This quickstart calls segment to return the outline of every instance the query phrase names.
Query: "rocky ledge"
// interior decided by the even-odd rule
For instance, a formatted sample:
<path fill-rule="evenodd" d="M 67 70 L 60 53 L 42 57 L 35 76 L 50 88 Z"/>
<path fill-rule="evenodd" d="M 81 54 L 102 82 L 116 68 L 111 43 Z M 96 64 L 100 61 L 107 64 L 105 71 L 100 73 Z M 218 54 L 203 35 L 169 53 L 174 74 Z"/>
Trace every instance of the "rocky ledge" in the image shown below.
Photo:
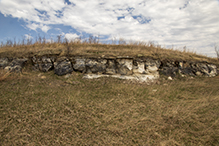
<path fill-rule="evenodd" d="M 160 77 L 160 75 L 164 75 L 173 78 L 177 76 L 201 76 L 212 77 L 218 75 L 218 70 L 216 65 L 206 62 L 200 62 L 178 61 L 172 61 L 166 60 L 162 61 L 151 58 L 144 57 L 140 57 L 134 58 L 126 56 L 127 57 L 113 57 L 109 58 L 76 56 L 70 57 L 46 56 L 35 56 L 28 58 L 0 58 L 0 68 L 10 71 L 15 72 L 21 72 L 24 67 L 30 64 L 32 69 L 43 72 L 47 72 L 54 69 L 54 73 L 60 76 L 72 73 L 74 71 L 83 73 L 85 78 L 92 79 L 90 78 L 107 77 L 114 77 L 122 79 L 136 80 L 142 82 L 154 81 Z"/>

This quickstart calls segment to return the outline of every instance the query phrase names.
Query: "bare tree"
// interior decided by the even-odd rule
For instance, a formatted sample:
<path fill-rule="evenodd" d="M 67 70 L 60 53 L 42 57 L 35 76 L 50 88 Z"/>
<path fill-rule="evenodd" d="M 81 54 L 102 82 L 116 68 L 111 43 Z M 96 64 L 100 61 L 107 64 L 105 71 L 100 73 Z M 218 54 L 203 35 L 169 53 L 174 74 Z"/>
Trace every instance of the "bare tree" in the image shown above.
<path fill-rule="evenodd" d="M 57 38 L 57 42 L 60 43 L 61 43 L 61 36 L 63 35 L 58 35 Z"/>
<path fill-rule="evenodd" d="M 219 61 L 219 50 L 218 46 L 215 45 L 215 51 L 218 59 Z"/>

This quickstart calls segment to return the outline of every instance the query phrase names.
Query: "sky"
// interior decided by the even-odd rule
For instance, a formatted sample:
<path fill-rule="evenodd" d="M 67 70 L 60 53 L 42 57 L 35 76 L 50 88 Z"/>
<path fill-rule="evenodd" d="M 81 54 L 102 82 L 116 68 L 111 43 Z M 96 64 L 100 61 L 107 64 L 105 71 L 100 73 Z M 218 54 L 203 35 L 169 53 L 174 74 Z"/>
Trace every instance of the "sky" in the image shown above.
<path fill-rule="evenodd" d="M 219 0 L 0 0 L 0 42 L 4 42 L 9 39 L 12 40 L 16 39 L 17 41 L 30 38 L 34 40 L 38 36 L 45 37 L 49 40 L 54 39 L 59 35 L 70 40 L 80 37 L 88 37 L 89 35 L 98 36 L 103 43 L 109 42 L 115 39 L 118 40 L 122 38 L 128 41 L 139 41 L 152 42 L 160 45 L 163 47 L 183 50 L 184 46 L 189 50 L 198 54 L 202 54 L 211 57 L 217 57 L 213 46 L 217 45 L 219 48 Z"/>

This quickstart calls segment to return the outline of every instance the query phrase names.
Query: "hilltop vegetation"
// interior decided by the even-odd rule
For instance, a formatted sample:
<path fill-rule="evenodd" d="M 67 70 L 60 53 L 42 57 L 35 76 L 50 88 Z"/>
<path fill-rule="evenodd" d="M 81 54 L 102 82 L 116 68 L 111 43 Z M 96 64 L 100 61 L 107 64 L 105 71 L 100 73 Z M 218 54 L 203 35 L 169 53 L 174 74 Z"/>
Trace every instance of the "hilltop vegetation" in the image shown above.
<path fill-rule="evenodd" d="M 6 43 L 1 45 L 0 52 L 0 57 L 27 57 L 36 55 L 37 56 L 49 55 L 70 56 L 74 56 L 78 55 L 83 56 L 98 56 L 102 57 L 106 56 L 122 56 L 139 57 L 143 56 L 161 60 L 173 60 L 182 61 L 207 62 L 215 64 L 219 64 L 217 59 L 208 57 L 203 55 L 199 55 L 194 52 L 192 52 L 185 50 L 181 51 L 172 49 L 161 48 L 160 45 L 156 45 L 151 42 L 146 43 L 144 42 L 134 42 L 132 41 L 128 43 L 121 39 L 118 41 L 114 41 L 110 44 L 100 44 L 97 38 L 91 37 L 87 40 L 83 40 L 77 39 L 73 41 L 64 40 L 60 40 L 60 36 L 56 42 L 48 42 L 40 37 L 34 44 L 29 39 L 25 44 L 25 40 L 20 45 L 15 42 L 13 44 L 11 40 Z"/>

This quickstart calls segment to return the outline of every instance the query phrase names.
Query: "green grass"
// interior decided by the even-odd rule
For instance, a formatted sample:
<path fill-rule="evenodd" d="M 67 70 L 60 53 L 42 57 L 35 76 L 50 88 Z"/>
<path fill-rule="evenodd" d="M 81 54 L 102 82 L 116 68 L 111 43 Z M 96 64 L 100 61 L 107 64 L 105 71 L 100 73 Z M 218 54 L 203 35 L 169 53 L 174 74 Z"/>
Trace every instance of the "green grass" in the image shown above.
<path fill-rule="evenodd" d="M 82 74 L 73 72 L 70 78 L 56 76 L 53 72 L 43 73 L 27 71 L 22 74 L 10 74 L 0 82 L 0 141 L 1 145 L 168 145 L 218 145 L 219 143 L 219 79 L 218 77 L 210 78 L 197 78 L 193 79 L 187 78 L 178 79 L 171 81 L 161 80 L 156 84 L 149 85 L 111 78 L 103 78 L 91 80 L 82 79 Z M 47 77 L 42 80 L 42 76 Z"/>

